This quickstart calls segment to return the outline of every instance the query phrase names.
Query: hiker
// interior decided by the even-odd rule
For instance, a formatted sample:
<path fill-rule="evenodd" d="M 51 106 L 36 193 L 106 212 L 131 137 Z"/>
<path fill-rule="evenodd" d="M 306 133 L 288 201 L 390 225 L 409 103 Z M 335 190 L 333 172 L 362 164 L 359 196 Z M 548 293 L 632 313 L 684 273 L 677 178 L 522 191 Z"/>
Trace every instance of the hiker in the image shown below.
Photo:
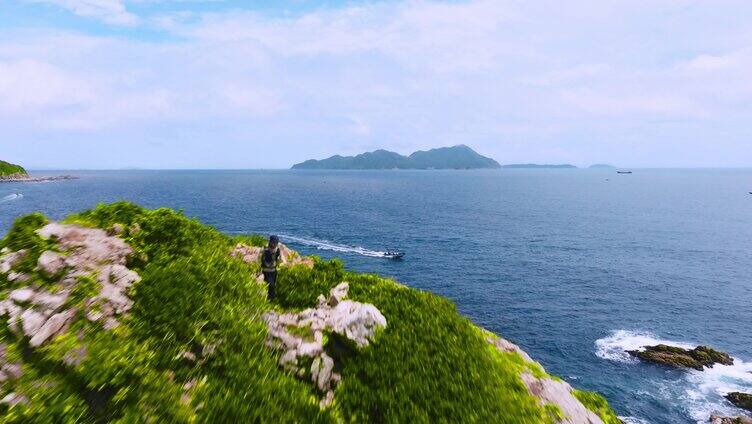
<path fill-rule="evenodd" d="M 264 279 L 268 285 L 268 298 L 270 301 L 274 299 L 275 295 L 275 287 L 277 275 L 277 266 L 279 265 L 281 256 L 279 246 L 279 239 L 276 235 L 272 235 L 269 239 L 268 246 L 264 248 L 261 254 L 261 266 Z"/>

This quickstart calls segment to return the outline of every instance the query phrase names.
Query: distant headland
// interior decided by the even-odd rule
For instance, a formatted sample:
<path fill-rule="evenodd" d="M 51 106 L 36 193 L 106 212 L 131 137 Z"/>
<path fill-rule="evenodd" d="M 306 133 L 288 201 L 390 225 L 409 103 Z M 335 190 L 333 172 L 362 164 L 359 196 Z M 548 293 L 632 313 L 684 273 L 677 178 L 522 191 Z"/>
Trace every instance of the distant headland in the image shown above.
<path fill-rule="evenodd" d="M 37 177 L 29 175 L 27 171 L 22 166 L 14 164 L 1 160 L 0 161 L 0 183 L 5 182 L 38 182 L 47 181 L 66 180 L 77 179 L 77 177 L 68 175 L 58 176 L 47 176 Z"/>
<path fill-rule="evenodd" d="M 349 170 L 387 169 L 493 169 L 502 167 L 499 163 L 493 159 L 481 155 L 466 145 L 457 145 L 457 146 L 432 149 L 427 151 L 418 151 L 406 156 L 386 150 L 378 150 L 353 156 L 343 156 L 337 155 L 321 160 L 309 160 L 293 165 L 292 169 L 312 169 Z"/>

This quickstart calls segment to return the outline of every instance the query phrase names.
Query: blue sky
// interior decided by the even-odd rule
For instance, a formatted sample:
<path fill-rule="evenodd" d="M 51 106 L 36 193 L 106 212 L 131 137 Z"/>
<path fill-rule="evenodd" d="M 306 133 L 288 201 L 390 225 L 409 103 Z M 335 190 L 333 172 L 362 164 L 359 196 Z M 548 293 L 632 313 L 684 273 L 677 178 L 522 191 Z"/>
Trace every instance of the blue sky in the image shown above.
<path fill-rule="evenodd" d="M 0 6 L 0 157 L 35 168 L 282 168 L 306 159 L 385 148 L 401 152 L 463 143 L 504 163 L 524 162 L 589 164 L 606 162 L 624 166 L 752 166 L 752 1 L 620 0 L 606 1 L 500 0 L 369 2 L 174 0 L 4 0 Z"/>

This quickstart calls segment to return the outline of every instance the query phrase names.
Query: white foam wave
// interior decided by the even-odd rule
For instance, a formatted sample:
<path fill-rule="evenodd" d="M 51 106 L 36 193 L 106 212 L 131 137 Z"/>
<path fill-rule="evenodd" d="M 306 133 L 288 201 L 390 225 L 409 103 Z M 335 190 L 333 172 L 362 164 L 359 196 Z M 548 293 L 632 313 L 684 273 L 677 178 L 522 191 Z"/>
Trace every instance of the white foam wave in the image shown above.
<path fill-rule="evenodd" d="M 617 417 L 622 420 L 625 424 L 651 424 L 647 420 L 640 418 L 628 416 L 619 416 L 621 417 Z"/>
<path fill-rule="evenodd" d="M 3 203 L 8 202 L 22 198 L 23 198 L 23 194 L 19 193 L 12 193 L 0 199 L 0 203 Z"/>
<path fill-rule="evenodd" d="M 752 392 L 752 362 L 746 362 L 734 357 L 734 364 L 729 366 L 723 365 L 716 365 L 711 368 L 700 371 L 693 370 L 688 372 L 686 378 L 689 386 L 682 397 L 682 401 L 686 402 L 688 411 L 692 418 L 700 422 L 706 422 L 711 414 L 716 414 L 732 416 L 744 413 L 732 405 L 723 397 L 730 392 Z"/>
<path fill-rule="evenodd" d="M 614 361 L 631 363 L 635 363 L 638 361 L 628 354 L 626 350 L 643 350 L 645 346 L 650 346 L 659 344 L 663 344 L 691 349 L 696 346 L 690 344 L 661 339 L 649 332 L 642 332 L 623 330 L 618 330 L 612 332 L 609 336 L 596 340 L 596 355 L 601 358 Z"/>
<path fill-rule="evenodd" d="M 679 389 L 678 394 L 661 383 L 655 386 L 658 390 L 657 396 L 667 402 L 674 402 L 677 394 L 682 407 L 691 418 L 699 423 L 707 422 L 711 414 L 734 416 L 744 412 L 734 407 L 723 397 L 730 392 L 752 392 L 752 362 L 746 362 L 734 357 L 734 365 L 716 365 L 711 368 L 706 368 L 702 371 L 688 370 L 680 380 L 671 383 L 672 389 Z M 645 346 L 663 344 L 691 349 L 698 345 L 663 339 L 648 332 L 618 330 L 603 338 L 596 341 L 596 355 L 604 359 L 620 362 L 636 363 L 639 362 L 624 351 L 628 350 L 640 350 Z M 624 421 L 628 423 L 639 424 L 647 421 L 627 416 Z"/>
<path fill-rule="evenodd" d="M 308 246 L 314 247 L 321 250 L 326 250 L 345 253 L 351 253 L 371 257 L 383 257 L 388 253 L 383 251 L 376 251 L 357 246 L 352 246 L 330 242 L 331 241 L 312 238 L 287 235 L 280 235 L 280 237 L 283 241 L 286 239 Z"/>

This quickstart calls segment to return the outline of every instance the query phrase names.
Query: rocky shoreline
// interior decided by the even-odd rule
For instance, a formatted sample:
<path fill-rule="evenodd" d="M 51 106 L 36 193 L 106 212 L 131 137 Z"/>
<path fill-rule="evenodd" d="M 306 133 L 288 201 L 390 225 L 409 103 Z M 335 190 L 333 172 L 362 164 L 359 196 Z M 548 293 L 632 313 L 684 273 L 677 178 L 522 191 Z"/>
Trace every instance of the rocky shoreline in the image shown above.
<path fill-rule="evenodd" d="M 66 180 L 74 180 L 79 178 L 71 175 L 51 176 L 35 177 L 27 175 L 9 175 L 5 176 L 0 176 L 0 183 L 7 182 L 44 182 Z"/>
<path fill-rule="evenodd" d="M 726 365 L 733 365 L 735 360 L 727 353 L 716 350 L 707 346 L 698 346 L 692 349 L 686 349 L 679 347 L 660 344 L 653 346 L 643 346 L 641 350 L 626 350 L 628 354 L 644 361 L 682 369 L 693 369 L 701 372 L 706 368 L 712 368 L 715 364 Z M 738 408 L 752 411 L 752 394 L 733 392 L 724 396 L 729 402 Z M 728 417 L 712 414 L 709 420 L 712 424 L 752 424 L 752 418 L 745 416 Z"/>

